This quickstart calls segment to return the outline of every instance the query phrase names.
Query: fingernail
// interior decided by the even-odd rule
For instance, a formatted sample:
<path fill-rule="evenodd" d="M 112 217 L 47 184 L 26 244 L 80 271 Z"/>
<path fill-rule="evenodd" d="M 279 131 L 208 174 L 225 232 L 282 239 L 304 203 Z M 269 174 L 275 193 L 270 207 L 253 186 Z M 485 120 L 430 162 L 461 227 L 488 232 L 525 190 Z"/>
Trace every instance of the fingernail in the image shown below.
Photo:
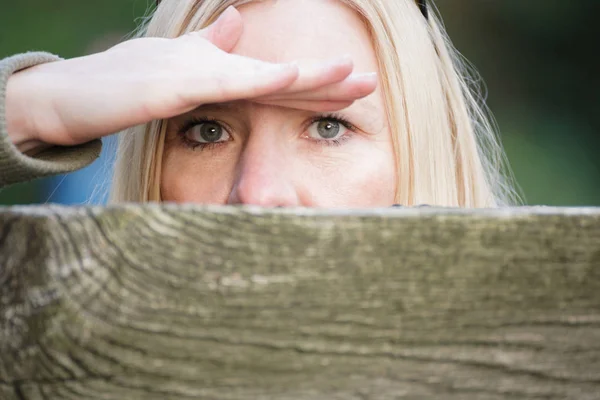
<path fill-rule="evenodd" d="M 375 72 L 369 72 L 365 73 L 355 73 L 351 75 L 352 80 L 353 79 L 360 80 L 376 80 L 377 78 L 377 73 Z"/>
<path fill-rule="evenodd" d="M 329 65 L 337 65 L 351 63 L 353 62 L 352 57 L 348 54 L 346 54 L 338 58 L 332 60 L 328 62 L 325 62 Z"/>
<path fill-rule="evenodd" d="M 214 24 L 215 24 L 224 18 L 227 14 L 232 12 L 232 11 L 235 7 L 231 5 L 225 9 L 213 23 Z"/>
<path fill-rule="evenodd" d="M 336 60 L 340 62 L 352 61 L 352 58 L 350 54 L 345 54 L 343 55 Z"/>

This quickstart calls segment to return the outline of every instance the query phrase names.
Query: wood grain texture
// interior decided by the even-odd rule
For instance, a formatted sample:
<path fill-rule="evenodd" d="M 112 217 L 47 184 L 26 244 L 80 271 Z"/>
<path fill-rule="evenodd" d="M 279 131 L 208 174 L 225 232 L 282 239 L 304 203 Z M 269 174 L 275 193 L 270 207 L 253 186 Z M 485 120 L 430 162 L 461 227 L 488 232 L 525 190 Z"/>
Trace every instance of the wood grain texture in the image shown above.
<path fill-rule="evenodd" d="M 0 399 L 457 399 L 600 399 L 600 209 L 531 208 L 478 211 L 421 208 L 354 211 L 266 210 L 255 208 L 136 205 L 106 208 L 21 207 L 0 209 Z"/>

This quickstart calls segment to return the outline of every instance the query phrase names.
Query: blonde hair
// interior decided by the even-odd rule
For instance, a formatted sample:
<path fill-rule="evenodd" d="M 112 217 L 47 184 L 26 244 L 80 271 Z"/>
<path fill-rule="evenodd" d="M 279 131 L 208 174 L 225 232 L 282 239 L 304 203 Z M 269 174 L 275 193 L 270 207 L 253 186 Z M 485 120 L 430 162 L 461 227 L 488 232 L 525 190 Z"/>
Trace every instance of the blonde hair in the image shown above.
<path fill-rule="evenodd" d="M 511 186 L 504 154 L 496 136 L 493 123 L 470 74 L 467 65 L 452 46 L 436 13 L 431 11 L 427 20 L 422 15 L 415 0 L 340 0 L 360 15 L 370 33 L 379 64 L 379 69 L 393 140 L 398 178 L 396 202 L 407 206 L 422 204 L 461 207 L 493 207 L 513 204 L 517 198 Z M 145 125 L 133 128 L 120 136 L 111 197 L 112 202 L 132 201 L 137 202 L 160 201 L 160 182 L 166 126 L 165 121 L 155 121 Z M 230 5 L 238 6 L 242 4 L 261 0 L 163 0 L 151 19 L 142 29 L 141 36 L 174 38 L 207 26 Z"/>

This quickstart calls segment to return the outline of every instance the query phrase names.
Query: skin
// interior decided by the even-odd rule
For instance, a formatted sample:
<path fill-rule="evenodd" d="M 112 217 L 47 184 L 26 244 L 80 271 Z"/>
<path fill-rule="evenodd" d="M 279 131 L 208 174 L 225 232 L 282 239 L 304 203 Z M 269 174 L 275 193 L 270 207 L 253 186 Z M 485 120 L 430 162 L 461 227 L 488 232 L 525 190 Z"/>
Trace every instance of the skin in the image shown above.
<path fill-rule="evenodd" d="M 323 88 L 306 91 L 299 88 L 255 98 L 208 104 L 169 120 L 165 148 L 161 181 L 161 197 L 165 201 L 222 204 L 249 204 L 270 207 L 366 207 L 389 206 L 394 203 L 396 180 L 394 152 L 381 89 L 368 83 L 372 76 L 363 74 Z M 333 0 L 297 0 L 293 1 L 269 1 L 247 4 L 238 9 L 243 21 L 243 33 L 232 49 L 232 54 L 274 63 L 285 63 L 300 59 L 300 64 L 346 56 L 352 60 L 355 73 L 378 73 L 375 53 L 365 26 L 356 13 L 341 3 Z M 352 125 L 347 127 L 330 118 L 328 110 L 337 110 L 335 117 L 341 117 Z M 334 138 L 325 138 L 321 135 L 338 131 Z M 347 85 L 351 79 L 355 79 L 355 85 Z M 207 136 L 212 142 L 207 144 Z"/>
<path fill-rule="evenodd" d="M 18 149 L 31 155 L 41 149 L 55 145 L 69 146 L 79 144 L 158 119 L 168 119 L 196 109 L 199 105 L 228 102 L 243 99 L 255 99 L 281 105 L 292 105 L 301 109 L 319 111 L 340 109 L 348 106 L 355 100 L 372 92 L 376 85 L 376 77 L 353 74 L 353 64 L 349 58 L 326 59 L 316 62 L 271 63 L 231 53 L 243 31 L 242 18 L 235 8 L 229 7 L 214 23 L 203 29 L 173 39 L 148 37 L 129 40 L 103 52 L 66 60 L 42 64 L 14 73 L 8 80 L 6 100 L 6 120 L 8 136 Z"/>

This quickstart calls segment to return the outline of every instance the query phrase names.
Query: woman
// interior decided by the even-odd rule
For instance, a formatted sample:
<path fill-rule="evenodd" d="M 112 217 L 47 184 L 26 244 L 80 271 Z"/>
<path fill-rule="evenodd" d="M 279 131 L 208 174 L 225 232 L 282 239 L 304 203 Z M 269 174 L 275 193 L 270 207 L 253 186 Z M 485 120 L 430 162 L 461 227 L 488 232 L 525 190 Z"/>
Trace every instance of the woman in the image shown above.
<path fill-rule="evenodd" d="M 492 207 L 509 203 L 512 191 L 501 175 L 502 153 L 476 94 L 471 92 L 438 21 L 420 0 L 163 0 L 140 38 L 119 45 L 103 53 L 65 61 L 44 53 L 20 56 L 2 61 L 2 82 L 7 81 L 5 115 L 0 127 L 3 139 L 0 184 L 76 169 L 88 164 L 99 154 L 99 137 L 134 126 L 121 134 L 112 192 L 112 201 L 163 201 L 280 206 L 357 207 L 427 204 L 467 207 Z"/>

